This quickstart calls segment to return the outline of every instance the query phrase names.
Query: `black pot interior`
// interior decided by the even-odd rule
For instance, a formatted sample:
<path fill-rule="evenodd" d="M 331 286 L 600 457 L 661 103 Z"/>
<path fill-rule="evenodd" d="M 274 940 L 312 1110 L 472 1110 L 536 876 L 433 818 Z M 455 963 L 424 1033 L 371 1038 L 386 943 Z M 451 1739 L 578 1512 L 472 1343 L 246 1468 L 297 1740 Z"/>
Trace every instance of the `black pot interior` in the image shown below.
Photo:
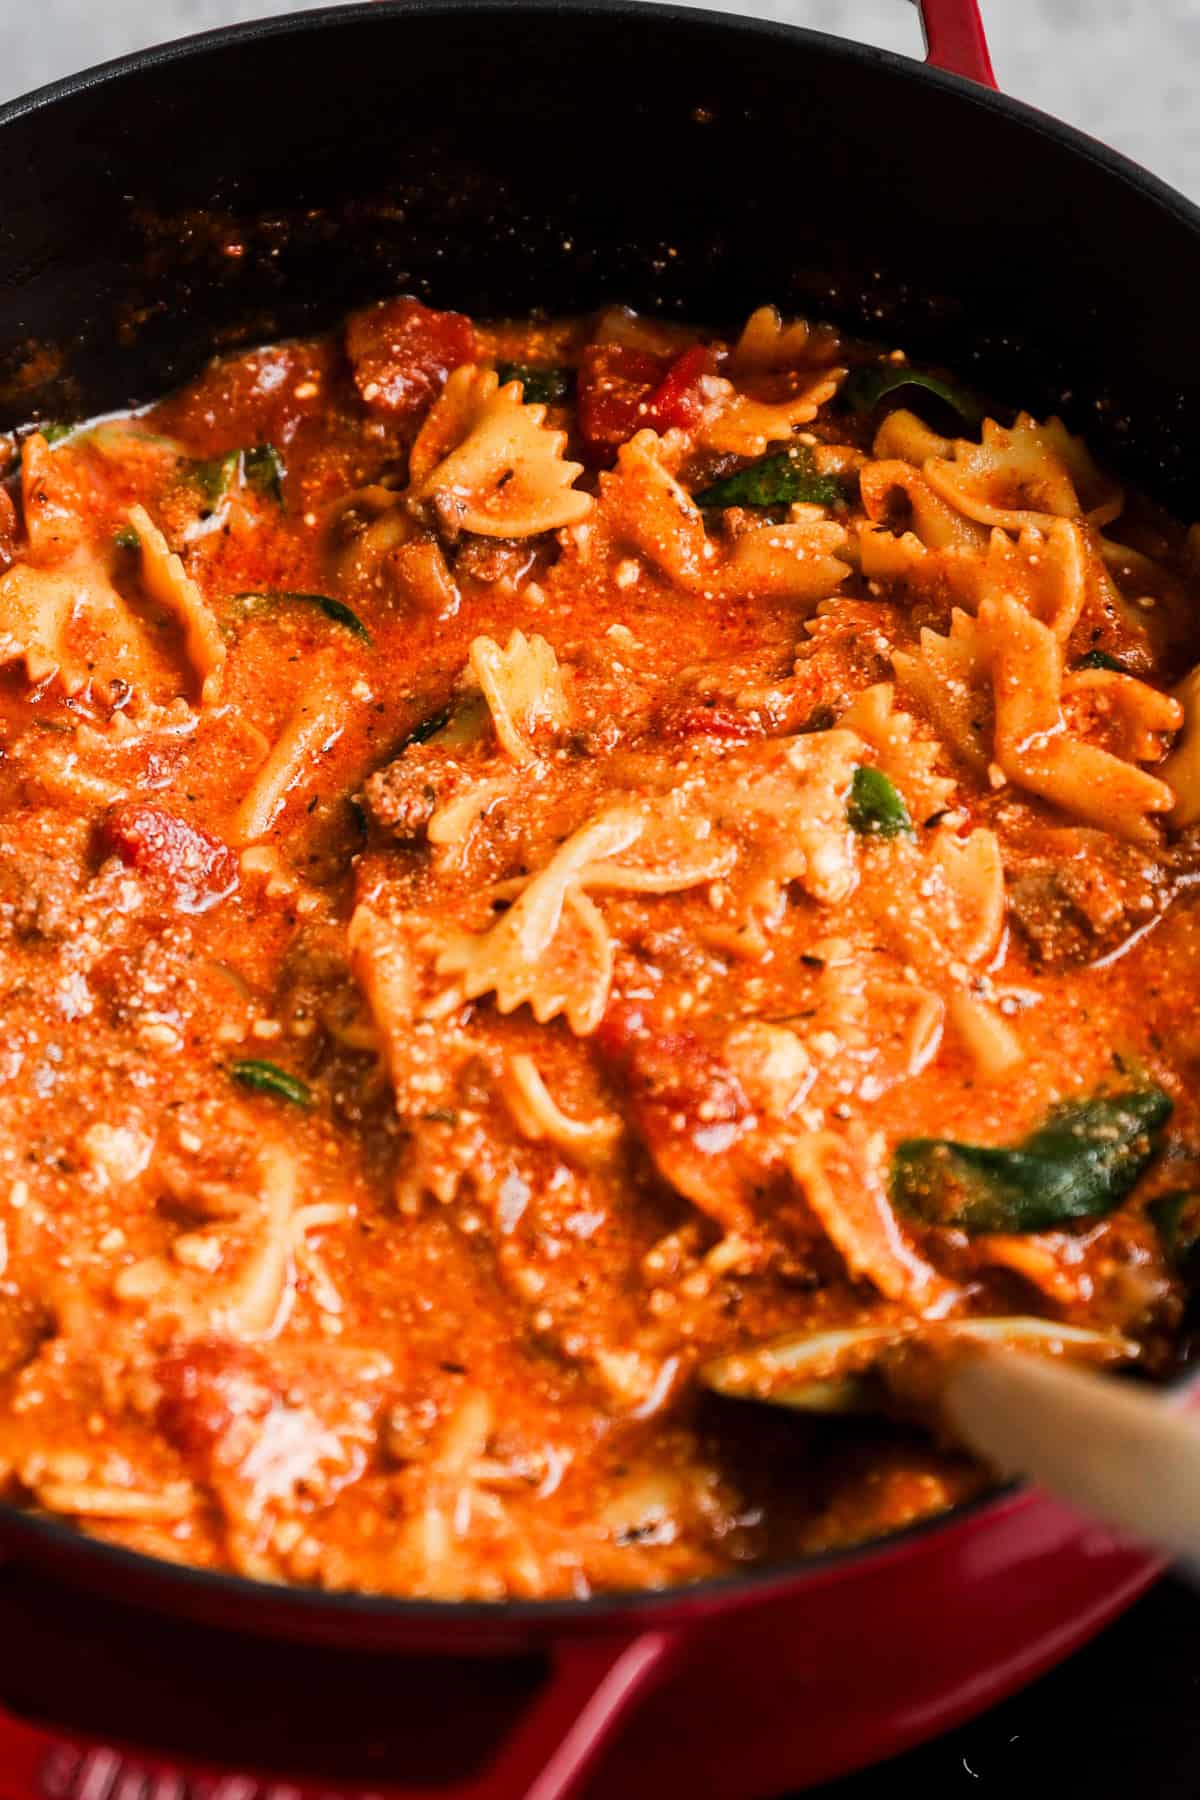
<path fill-rule="evenodd" d="M 648 6 L 435 3 L 365 6 L 266 22 L 132 60 L 0 114 L 0 425 L 95 412 L 150 397 L 189 375 L 214 350 L 325 325 L 360 300 L 404 289 L 479 314 L 588 307 L 613 298 L 719 324 L 764 301 L 838 319 L 970 371 L 1003 402 L 1064 410 L 1166 499 L 1187 494 L 1200 464 L 1191 298 L 1200 285 L 1198 214 L 1151 179 L 1024 109 L 885 54 L 778 27 Z"/>

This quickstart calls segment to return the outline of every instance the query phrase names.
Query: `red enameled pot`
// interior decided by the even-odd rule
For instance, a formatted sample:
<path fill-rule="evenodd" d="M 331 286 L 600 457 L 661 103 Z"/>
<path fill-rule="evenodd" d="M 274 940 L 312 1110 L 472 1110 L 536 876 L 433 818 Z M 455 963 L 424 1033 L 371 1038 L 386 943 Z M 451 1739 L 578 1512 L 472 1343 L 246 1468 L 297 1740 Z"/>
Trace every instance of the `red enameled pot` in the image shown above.
<path fill-rule="evenodd" d="M 362 299 L 406 289 L 478 314 L 584 308 L 612 299 L 701 319 L 734 320 L 762 301 L 840 319 L 967 369 L 986 391 L 1067 417 L 1167 502 L 1196 489 L 1200 428 L 1191 298 L 1200 288 L 1200 213 L 1144 172 L 1074 132 L 996 94 L 975 0 L 922 0 L 926 65 L 797 29 L 617 0 L 417 0 L 310 13 L 197 38 L 80 76 L 0 111 L 0 425 L 103 410 L 160 393 L 221 347 L 323 326 Z M 473 1693 L 456 1658 L 546 1653 L 547 1678 L 475 1774 L 370 1790 L 376 1800 L 561 1800 L 569 1794 L 747 1799 L 797 1788 L 886 1756 L 962 1721 L 1062 1659 L 1126 1606 L 1157 1574 L 1155 1561 L 1026 1488 L 857 1550 L 664 1594 L 584 1602 L 449 1606 L 280 1589 L 151 1562 L 3 1507 L 0 1531 L 7 1553 L 68 1582 L 138 1602 L 185 1634 L 191 1620 L 245 1633 L 444 1658 L 446 1708 L 469 1711 Z M 83 1742 L 0 1714 L 0 1800 L 334 1800 L 328 1785 L 283 1768 L 245 1773 L 179 1764 L 155 1749 Z"/>

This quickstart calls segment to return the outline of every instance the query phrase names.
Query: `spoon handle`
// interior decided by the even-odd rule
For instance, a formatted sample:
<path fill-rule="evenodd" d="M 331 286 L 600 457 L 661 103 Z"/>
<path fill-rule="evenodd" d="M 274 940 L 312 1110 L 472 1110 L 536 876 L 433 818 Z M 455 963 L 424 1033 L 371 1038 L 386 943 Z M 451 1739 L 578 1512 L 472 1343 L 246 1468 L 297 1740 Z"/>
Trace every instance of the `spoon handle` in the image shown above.
<path fill-rule="evenodd" d="M 1004 1473 L 1027 1475 L 1069 1502 L 1146 1542 L 1194 1564 L 1200 1560 L 1200 1426 L 1150 1392 L 1089 1371 L 1009 1351 L 992 1351 L 964 1361 L 952 1374 L 942 1399 L 947 1415 L 966 1443 Z"/>

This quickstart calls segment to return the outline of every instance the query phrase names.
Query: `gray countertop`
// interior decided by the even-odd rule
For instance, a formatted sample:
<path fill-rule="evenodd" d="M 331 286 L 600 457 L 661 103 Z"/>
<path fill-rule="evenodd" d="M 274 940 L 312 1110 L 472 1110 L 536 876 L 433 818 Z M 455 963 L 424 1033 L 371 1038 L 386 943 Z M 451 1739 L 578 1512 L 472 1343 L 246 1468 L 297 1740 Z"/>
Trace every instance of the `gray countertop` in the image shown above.
<path fill-rule="evenodd" d="M 1194 104 L 1195 83 L 1200 71 L 1200 0 L 982 0 L 999 80 L 1005 89 L 1115 145 L 1200 200 L 1200 111 Z M 35 6 L 0 0 L 0 100 L 122 52 L 229 22 L 301 9 L 302 0 L 38 0 Z M 861 38 L 903 52 L 919 48 L 915 16 L 903 0 L 711 0 L 725 10 L 760 14 Z"/>

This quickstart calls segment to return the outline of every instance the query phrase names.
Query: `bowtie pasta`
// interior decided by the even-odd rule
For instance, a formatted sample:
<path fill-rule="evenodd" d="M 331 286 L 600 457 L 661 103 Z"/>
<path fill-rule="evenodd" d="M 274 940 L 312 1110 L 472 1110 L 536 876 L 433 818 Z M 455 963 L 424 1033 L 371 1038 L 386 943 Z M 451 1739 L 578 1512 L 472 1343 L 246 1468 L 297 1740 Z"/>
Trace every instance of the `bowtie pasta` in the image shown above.
<path fill-rule="evenodd" d="M 1167 1374 L 1180 1344 L 1200 1222 L 1196 993 L 1200 964 L 1200 541 L 1100 466 L 1063 420 L 990 407 L 942 371 L 764 307 L 728 336 L 610 310 L 590 319 L 484 322 L 401 297 L 361 310 L 337 334 L 229 356 L 145 412 L 17 432 L 0 494 L 0 928 L 6 996 L 0 1059 L 0 1471 L 3 1498 L 147 1553 L 266 1579 L 452 1600 L 654 1588 L 871 1538 L 956 1505 L 989 1479 L 939 1428 L 939 1375 L 986 1343 Z"/>

